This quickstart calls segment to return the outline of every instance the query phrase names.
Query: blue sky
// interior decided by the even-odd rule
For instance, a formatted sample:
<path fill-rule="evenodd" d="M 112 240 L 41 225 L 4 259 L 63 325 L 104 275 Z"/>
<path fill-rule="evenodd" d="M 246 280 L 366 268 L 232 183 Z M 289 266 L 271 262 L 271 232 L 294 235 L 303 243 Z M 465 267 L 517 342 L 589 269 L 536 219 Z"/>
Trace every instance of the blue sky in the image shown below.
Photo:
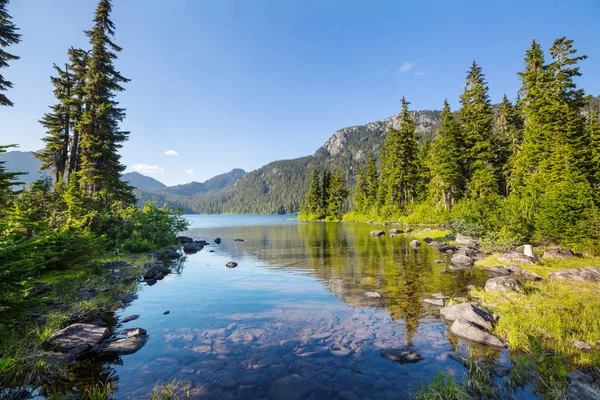
<path fill-rule="evenodd" d="M 581 64 L 584 76 L 577 82 L 591 94 L 600 95 L 600 2 L 595 0 L 551 1 L 375 1 L 279 0 L 275 1 L 181 0 L 114 0 L 113 20 L 117 28 L 116 43 L 124 48 L 116 65 L 123 75 L 132 79 L 118 99 L 127 110 L 127 118 L 121 126 L 132 134 L 122 150 L 124 164 L 169 184 L 201 181 L 236 167 L 253 170 L 271 161 L 311 154 L 338 129 L 384 118 L 398 113 L 400 97 L 406 96 L 413 109 L 439 109 L 446 97 L 455 109 L 467 69 L 474 59 L 482 66 L 489 82 L 492 101 L 499 102 L 505 92 L 513 99 L 519 86 L 516 72 L 522 69 L 524 53 L 534 37 L 547 50 L 555 38 L 565 35 L 575 40 L 576 47 L 590 58 Z M 13 0 L 8 8 L 23 35 L 23 43 L 9 49 L 23 58 L 1 72 L 16 85 L 9 95 L 16 107 L 0 109 L 0 143 L 19 143 L 23 151 L 41 149 L 44 131 L 37 121 L 54 101 L 50 81 L 53 63 L 64 63 L 69 46 L 88 46 L 82 31 L 90 27 L 96 0 Z"/>

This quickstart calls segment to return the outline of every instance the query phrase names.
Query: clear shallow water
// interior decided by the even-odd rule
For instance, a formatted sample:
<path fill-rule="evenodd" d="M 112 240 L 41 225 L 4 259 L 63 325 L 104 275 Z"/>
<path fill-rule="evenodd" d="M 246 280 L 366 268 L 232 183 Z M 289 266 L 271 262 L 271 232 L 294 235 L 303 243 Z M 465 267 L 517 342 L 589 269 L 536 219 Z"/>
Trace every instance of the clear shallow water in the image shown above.
<path fill-rule="evenodd" d="M 206 246 L 201 252 L 188 256 L 179 273 L 170 275 L 153 286 L 143 286 L 136 301 L 120 312 L 121 316 L 140 314 L 140 319 L 124 324 L 124 328 L 143 327 L 151 337 L 143 349 L 102 367 L 118 384 L 117 398 L 146 397 L 158 381 L 183 380 L 192 385 L 192 398 L 267 398 L 269 387 L 276 380 L 295 373 L 331 388 L 335 399 L 341 391 L 351 391 L 360 398 L 385 399 L 404 399 L 415 393 L 421 382 L 425 382 L 442 370 L 448 370 L 459 378 L 464 374 L 464 367 L 448 357 L 451 351 L 468 351 L 464 343 L 448 334 L 446 324 L 440 320 L 436 310 L 423 304 L 422 299 L 435 292 L 458 296 L 466 295 L 465 286 L 472 283 L 481 285 L 487 277 L 477 272 L 446 273 L 446 264 L 433 263 L 434 259 L 445 259 L 444 255 L 424 244 L 419 250 L 410 248 L 408 238 L 371 238 L 368 233 L 375 227 L 363 224 L 305 223 L 288 220 L 294 216 L 188 216 L 192 224 L 186 235 L 210 241 L 220 236 L 222 244 Z M 417 349 L 425 359 L 417 364 L 403 365 L 382 358 L 378 350 L 406 346 Z M 507 366 L 508 353 L 474 347 L 480 356 Z M 366 291 L 381 293 L 382 298 L 366 298 Z M 227 261 L 239 262 L 236 269 L 225 268 Z"/>

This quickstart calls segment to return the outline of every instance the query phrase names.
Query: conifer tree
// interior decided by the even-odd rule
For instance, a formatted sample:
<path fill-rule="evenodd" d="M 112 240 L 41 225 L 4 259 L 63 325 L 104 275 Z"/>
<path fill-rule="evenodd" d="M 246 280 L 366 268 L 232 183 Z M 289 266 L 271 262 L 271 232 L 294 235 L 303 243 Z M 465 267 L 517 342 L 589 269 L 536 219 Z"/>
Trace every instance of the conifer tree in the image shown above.
<path fill-rule="evenodd" d="M 327 215 L 329 219 L 338 220 L 342 218 L 342 208 L 345 201 L 349 193 L 345 180 L 340 170 L 336 170 L 332 178 L 330 195 L 328 203 Z"/>
<path fill-rule="evenodd" d="M 600 117 L 597 112 L 591 111 L 588 118 L 588 122 L 586 126 L 586 132 L 589 138 L 590 145 L 589 147 L 590 151 L 589 160 L 589 179 L 590 183 L 596 192 L 596 197 L 597 203 L 600 199 L 600 125 Z"/>
<path fill-rule="evenodd" d="M 369 207 L 367 196 L 368 188 L 367 167 L 366 163 L 358 167 L 357 180 L 354 199 L 356 210 L 361 213 L 365 213 Z"/>
<path fill-rule="evenodd" d="M 8 67 L 8 61 L 17 60 L 21 58 L 8 52 L 4 49 L 21 41 L 21 35 L 17 33 L 18 29 L 12 21 L 12 17 L 8 14 L 7 7 L 10 0 L 0 0 L 0 69 Z M 12 83 L 4 78 L 5 77 L 0 73 L 0 106 L 13 106 L 13 104 L 3 92 L 13 87 Z"/>
<path fill-rule="evenodd" d="M 7 172 L 4 165 L 6 161 L 2 161 L 0 158 L 0 215 L 8 203 L 10 198 L 12 198 L 13 194 L 13 186 L 18 185 L 23 183 L 15 181 L 17 177 L 24 174 L 24 173 Z M 17 146 L 13 144 L 8 145 L 0 145 L 0 155 L 4 154 L 9 149 Z"/>
<path fill-rule="evenodd" d="M 301 208 L 300 213 L 305 215 L 312 216 L 319 214 L 318 218 L 322 217 L 321 216 L 321 204 L 322 200 L 321 189 L 321 184 L 319 174 L 316 168 L 313 168 L 309 190 L 306 196 Z"/>
<path fill-rule="evenodd" d="M 367 183 L 366 192 L 366 203 L 367 209 L 374 207 L 377 203 L 378 188 L 379 184 L 379 179 L 377 167 L 375 160 L 372 154 L 370 154 L 367 160 L 366 169 L 366 179 Z"/>
<path fill-rule="evenodd" d="M 518 116 L 512 104 L 505 94 L 498 110 L 498 114 L 493 127 L 494 164 L 499 173 L 499 182 L 503 195 L 508 195 L 509 189 L 509 177 L 513 167 L 514 156 L 522 140 L 521 136 L 522 132 L 519 128 Z"/>
<path fill-rule="evenodd" d="M 321 180 L 320 197 L 320 208 L 322 213 L 326 212 L 328 208 L 328 204 L 331 190 L 332 182 L 332 178 L 333 178 L 332 174 L 329 170 L 325 169 Z"/>
<path fill-rule="evenodd" d="M 84 92 L 85 109 L 78 127 L 81 133 L 80 152 L 81 163 L 78 176 L 83 192 L 102 208 L 117 200 L 132 204 L 135 200 L 132 192 L 132 188 L 121 180 L 121 174 L 126 168 L 121 162 L 118 152 L 130 133 L 119 130 L 119 123 L 125 118 L 125 109 L 119 108 L 115 98 L 116 94 L 124 90 L 121 85 L 129 81 L 115 69 L 114 60 L 122 49 L 112 41 L 115 27 L 110 18 L 112 7 L 111 0 L 99 0 L 94 19 L 94 26 L 86 32 L 92 47 L 88 62 Z"/>
<path fill-rule="evenodd" d="M 474 61 L 467 74 L 464 91 L 460 98 L 461 108 L 458 113 L 458 117 L 465 142 L 465 171 L 467 175 L 469 191 L 472 197 L 479 198 L 489 195 L 498 191 L 497 178 L 497 173 L 494 163 L 494 150 L 492 142 L 492 108 L 488 93 L 488 87 L 481 67 Z"/>
<path fill-rule="evenodd" d="M 47 135 L 43 140 L 46 144 L 44 150 L 34 155 L 42 162 L 40 170 L 53 169 L 55 182 L 61 182 L 68 167 L 69 146 L 71 138 L 71 133 L 72 121 L 70 108 L 73 86 L 73 76 L 69 69 L 69 65 L 65 65 L 64 70 L 59 67 L 55 64 L 54 67 L 57 73 L 57 77 L 51 77 L 52 84 L 55 88 L 54 93 L 58 103 L 50 107 L 52 112 L 45 113 L 40 122 L 47 131 Z"/>
<path fill-rule="evenodd" d="M 464 191 L 465 181 L 464 171 L 461 156 L 463 139 L 460 127 L 451 110 L 449 103 L 445 99 L 441 115 L 440 126 L 431 147 L 428 163 L 431 175 L 430 190 L 430 196 L 438 208 L 441 207 L 446 211 L 451 211 L 453 205 L 461 198 Z"/>
<path fill-rule="evenodd" d="M 71 96 L 69 100 L 69 109 L 71 114 L 72 126 L 72 135 L 69 153 L 69 162 L 68 171 L 69 177 L 75 179 L 75 175 L 79 169 L 81 156 L 80 153 L 80 125 L 78 122 L 82 120 L 84 105 L 84 99 L 87 69 L 88 63 L 88 52 L 71 47 L 68 52 L 72 74 L 73 84 L 71 91 Z"/>

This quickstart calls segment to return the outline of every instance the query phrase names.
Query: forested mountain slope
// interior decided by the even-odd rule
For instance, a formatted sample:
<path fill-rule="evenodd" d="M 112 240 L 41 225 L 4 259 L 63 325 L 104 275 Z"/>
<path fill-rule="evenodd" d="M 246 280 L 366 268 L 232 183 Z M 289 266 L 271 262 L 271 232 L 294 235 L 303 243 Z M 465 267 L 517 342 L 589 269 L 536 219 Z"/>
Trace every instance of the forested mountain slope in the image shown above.
<path fill-rule="evenodd" d="M 155 191 L 150 197 L 141 192 L 141 199 L 154 199 L 161 203 L 167 201 L 173 205 L 182 207 L 186 212 L 205 213 L 292 213 L 297 212 L 307 190 L 312 169 L 339 168 L 344 172 L 351 186 L 354 184 L 356 166 L 365 161 L 370 152 L 377 158 L 389 127 L 398 127 L 399 121 L 396 116 L 386 119 L 358 126 L 344 128 L 334 133 L 327 142 L 312 155 L 295 159 L 275 161 L 245 175 L 228 190 L 213 195 L 186 196 L 163 193 L 159 197 Z M 417 133 L 421 142 L 426 138 L 432 139 L 438 126 L 440 111 L 414 111 L 414 116 L 417 127 Z"/>

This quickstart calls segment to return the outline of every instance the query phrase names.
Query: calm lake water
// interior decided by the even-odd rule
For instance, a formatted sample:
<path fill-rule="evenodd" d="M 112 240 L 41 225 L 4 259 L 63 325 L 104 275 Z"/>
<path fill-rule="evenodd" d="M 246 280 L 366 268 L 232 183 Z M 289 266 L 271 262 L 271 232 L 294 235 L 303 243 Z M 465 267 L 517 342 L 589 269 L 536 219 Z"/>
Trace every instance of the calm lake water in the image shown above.
<path fill-rule="evenodd" d="M 148 331 L 149 341 L 139 352 L 120 358 L 117 363 L 102 366 L 117 382 L 117 398 L 146 397 L 156 383 L 178 379 L 191 383 L 193 398 L 267 398 L 270 385 L 281 377 L 296 374 L 331 388 L 334 399 L 350 390 L 359 399 L 405 399 L 415 393 L 421 384 L 446 369 L 459 378 L 464 375 L 464 367 L 447 356 L 455 350 L 466 354 L 468 346 L 447 333 L 448 326 L 440 320 L 437 310 L 421 301 L 436 291 L 453 296 L 465 296 L 468 284 L 483 285 L 487 276 L 480 272 L 446 272 L 446 263 L 434 263 L 435 258 L 446 261 L 446 256 L 425 244 L 416 250 L 409 246 L 410 238 L 401 237 L 371 238 L 368 233 L 375 227 L 363 224 L 296 222 L 293 216 L 188 216 L 192 224 L 186 235 L 210 241 L 217 237 L 223 238 L 220 245 L 212 244 L 196 254 L 188 255 L 180 270 L 152 286 L 142 285 L 137 300 L 118 315 L 141 314 L 140 319 L 124 324 L 124 328 L 142 327 Z M 423 361 L 406 366 L 380 357 L 380 349 L 410 346 L 423 356 Z M 478 355 L 504 366 L 509 363 L 508 353 L 476 348 Z M 364 292 L 379 292 L 383 298 L 367 298 Z M 229 260 L 240 264 L 234 270 L 224 267 Z"/>

